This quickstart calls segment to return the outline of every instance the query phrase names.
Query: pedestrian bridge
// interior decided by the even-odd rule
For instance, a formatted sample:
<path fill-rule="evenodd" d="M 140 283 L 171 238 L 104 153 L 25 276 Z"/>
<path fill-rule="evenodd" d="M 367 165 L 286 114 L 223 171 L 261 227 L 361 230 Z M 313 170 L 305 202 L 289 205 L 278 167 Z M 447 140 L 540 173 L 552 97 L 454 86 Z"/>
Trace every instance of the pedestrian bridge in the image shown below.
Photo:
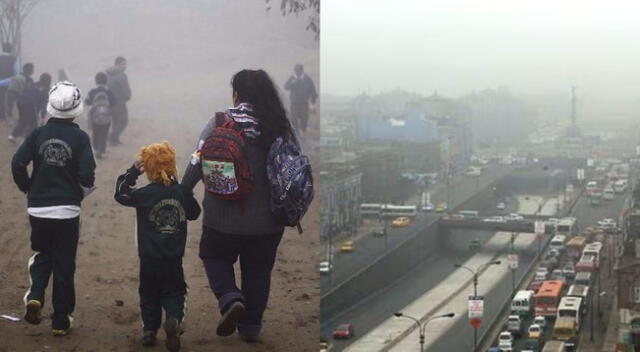
<path fill-rule="evenodd" d="M 523 216 L 523 220 L 511 220 L 503 222 L 484 221 L 492 217 L 461 218 L 455 215 L 447 217 L 443 217 L 438 220 L 438 225 L 442 230 L 459 229 L 478 230 L 498 232 L 515 232 L 534 233 L 535 222 L 548 220 L 550 216 L 543 216 L 531 215 Z M 550 223 L 545 223 L 545 234 L 553 234 L 555 230 L 555 226 Z"/>

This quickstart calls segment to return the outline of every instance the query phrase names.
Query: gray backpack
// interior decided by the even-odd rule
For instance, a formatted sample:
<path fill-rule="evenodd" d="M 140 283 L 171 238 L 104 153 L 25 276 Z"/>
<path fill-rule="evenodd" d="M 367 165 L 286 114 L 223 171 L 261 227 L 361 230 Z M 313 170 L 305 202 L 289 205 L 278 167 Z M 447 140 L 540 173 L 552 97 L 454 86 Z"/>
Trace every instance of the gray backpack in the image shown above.
<path fill-rule="evenodd" d="M 94 96 L 89 113 L 89 117 L 93 124 L 98 125 L 105 125 L 111 123 L 112 115 L 112 111 L 109 100 L 109 97 L 106 91 L 100 91 Z"/>

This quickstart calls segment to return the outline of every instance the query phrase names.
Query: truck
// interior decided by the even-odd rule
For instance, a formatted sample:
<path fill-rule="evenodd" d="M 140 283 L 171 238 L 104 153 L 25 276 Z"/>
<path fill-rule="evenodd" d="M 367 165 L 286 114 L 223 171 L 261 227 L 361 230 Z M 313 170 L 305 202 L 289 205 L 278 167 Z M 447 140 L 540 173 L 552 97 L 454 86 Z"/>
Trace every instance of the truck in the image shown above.
<path fill-rule="evenodd" d="M 597 190 L 592 191 L 589 196 L 589 204 L 593 206 L 600 206 L 602 203 L 603 194 L 602 193 L 599 189 L 595 189 Z"/>

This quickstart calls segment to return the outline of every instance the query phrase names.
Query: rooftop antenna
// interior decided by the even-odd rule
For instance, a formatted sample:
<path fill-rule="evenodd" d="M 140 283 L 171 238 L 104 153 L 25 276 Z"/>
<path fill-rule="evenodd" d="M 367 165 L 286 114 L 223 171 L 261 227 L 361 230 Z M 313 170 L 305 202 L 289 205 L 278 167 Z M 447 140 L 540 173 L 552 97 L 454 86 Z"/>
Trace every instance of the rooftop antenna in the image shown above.
<path fill-rule="evenodd" d="M 571 114 L 572 128 L 575 129 L 576 125 L 576 97 L 575 93 L 576 87 L 574 86 L 572 86 L 572 91 L 571 89 L 572 95 L 572 101 L 571 99 L 572 105 L 572 110 Z"/>

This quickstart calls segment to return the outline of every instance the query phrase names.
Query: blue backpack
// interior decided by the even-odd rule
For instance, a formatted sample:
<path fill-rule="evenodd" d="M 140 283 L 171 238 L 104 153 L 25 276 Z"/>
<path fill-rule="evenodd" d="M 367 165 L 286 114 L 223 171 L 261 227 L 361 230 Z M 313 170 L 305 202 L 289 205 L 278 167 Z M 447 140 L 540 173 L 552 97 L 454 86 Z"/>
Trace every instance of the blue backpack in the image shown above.
<path fill-rule="evenodd" d="M 294 226 L 298 228 L 299 233 L 303 233 L 300 222 L 308 209 L 314 195 L 312 171 L 308 157 L 302 154 L 301 149 L 294 136 L 292 141 L 279 136 L 271 145 L 267 158 L 267 175 L 270 183 L 271 199 L 271 211 L 287 226 Z"/>

